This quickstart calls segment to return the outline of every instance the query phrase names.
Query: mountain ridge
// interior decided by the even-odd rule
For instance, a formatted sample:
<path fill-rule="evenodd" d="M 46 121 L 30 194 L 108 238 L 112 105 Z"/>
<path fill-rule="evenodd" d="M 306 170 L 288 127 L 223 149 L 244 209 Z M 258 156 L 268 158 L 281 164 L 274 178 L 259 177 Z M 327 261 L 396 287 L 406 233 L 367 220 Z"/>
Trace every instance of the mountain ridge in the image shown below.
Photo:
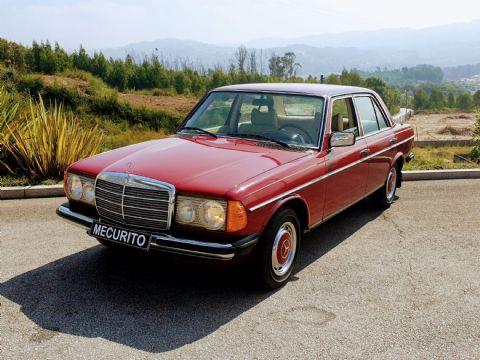
<path fill-rule="evenodd" d="M 267 71 L 267 62 L 272 53 L 281 54 L 288 51 L 294 51 L 301 66 L 300 75 L 317 75 L 338 72 L 345 68 L 357 68 L 361 70 L 370 71 L 379 68 L 396 68 L 421 64 L 428 64 L 445 67 L 473 64 L 480 62 L 480 19 L 471 22 L 457 23 L 420 29 L 404 28 L 396 28 L 366 31 L 357 31 L 334 34 L 311 35 L 287 39 L 275 38 L 259 39 L 246 42 L 244 46 L 257 52 L 258 62 L 263 65 L 263 71 Z M 129 54 L 138 61 L 155 54 L 171 66 L 181 66 L 186 64 L 196 67 L 212 68 L 218 66 L 225 68 L 233 61 L 237 45 L 233 44 L 215 44 L 194 40 L 184 40 L 167 38 L 128 44 L 120 47 L 100 49 L 107 57 L 122 58 Z"/>

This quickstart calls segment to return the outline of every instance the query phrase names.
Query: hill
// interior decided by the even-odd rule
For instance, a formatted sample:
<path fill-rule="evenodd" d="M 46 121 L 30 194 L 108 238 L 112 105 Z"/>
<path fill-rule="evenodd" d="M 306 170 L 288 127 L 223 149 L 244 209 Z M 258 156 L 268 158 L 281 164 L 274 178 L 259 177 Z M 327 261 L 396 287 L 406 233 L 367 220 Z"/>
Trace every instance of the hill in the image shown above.
<path fill-rule="evenodd" d="M 352 32 L 336 34 L 324 34 L 288 39 L 273 38 L 256 40 L 244 44 L 249 48 L 256 49 L 260 66 L 267 72 L 267 59 L 273 53 L 296 52 L 297 60 L 303 65 L 298 74 L 303 76 L 325 74 L 333 72 L 339 72 L 344 68 L 356 68 L 361 70 L 370 71 L 380 68 L 397 68 L 422 64 L 429 64 L 442 67 L 463 65 L 477 63 L 480 56 L 480 21 L 454 24 L 421 29 L 411 29 L 407 28 Z M 123 58 L 128 54 L 139 60 L 154 54 L 173 65 L 180 66 L 185 63 L 194 66 L 210 67 L 221 66 L 226 68 L 233 58 L 238 45 L 218 45 L 186 40 L 170 39 L 161 39 L 155 41 L 130 44 L 126 46 L 100 50 L 107 56 Z"/>

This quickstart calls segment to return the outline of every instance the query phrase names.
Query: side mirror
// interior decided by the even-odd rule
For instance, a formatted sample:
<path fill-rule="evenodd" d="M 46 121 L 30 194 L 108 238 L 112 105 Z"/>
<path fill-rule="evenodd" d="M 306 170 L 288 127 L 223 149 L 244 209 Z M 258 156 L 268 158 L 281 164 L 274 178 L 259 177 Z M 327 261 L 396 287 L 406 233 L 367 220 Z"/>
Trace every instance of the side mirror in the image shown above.
<path fill-rule="evenodd" d="M 330 147 L 339 147 L 350 146 L 355 144 L 355 134 L 351 132 L 335 132 L 331 134 L 330 139 Z"/>

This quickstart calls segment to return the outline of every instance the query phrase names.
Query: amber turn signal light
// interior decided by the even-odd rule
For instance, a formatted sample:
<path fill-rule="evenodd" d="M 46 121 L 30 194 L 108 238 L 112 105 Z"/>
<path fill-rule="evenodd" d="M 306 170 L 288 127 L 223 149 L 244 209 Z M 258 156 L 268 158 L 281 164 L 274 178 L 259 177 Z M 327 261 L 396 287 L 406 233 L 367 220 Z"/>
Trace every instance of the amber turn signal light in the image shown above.
<path fill-rule="evenodd" d="M 240 201 L 228 201 L 227 217 L 227 221 L 226 232 L 233 232 L 241 230 L 245 228 L 247 224 L 247 213 L 244 207 Z"/>

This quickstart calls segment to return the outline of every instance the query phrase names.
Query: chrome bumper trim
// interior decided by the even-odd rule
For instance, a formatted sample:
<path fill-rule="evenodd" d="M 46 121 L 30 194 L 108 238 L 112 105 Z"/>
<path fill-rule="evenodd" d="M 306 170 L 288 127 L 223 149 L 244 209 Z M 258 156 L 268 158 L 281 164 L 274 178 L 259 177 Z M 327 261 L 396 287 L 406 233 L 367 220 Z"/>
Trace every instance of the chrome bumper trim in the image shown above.
<path fill-rule="evenodd" d="M 236 256 L 247 252 L 257 244 L 258 240 L 258 234 L 252 234 L 233 243 L 226 244 L 179 238 L 166 234 L 153 233 L 150 248 L 154 250 L 158 250 L 178 254 L 204 258 L 224 260 L 231 260 Z M 90 229 L 94 220 L 93 218 L 71 211 L 68 203 L 59 206 L 57 210 L 57 214 L 70 223 L 88 230 Z"/>
<path fill-rule="evenodd" d="M 407 155 L 406 160 L 407 163 L 413 160 L 415 156 L 413 152 L 411 152 Z"/>

